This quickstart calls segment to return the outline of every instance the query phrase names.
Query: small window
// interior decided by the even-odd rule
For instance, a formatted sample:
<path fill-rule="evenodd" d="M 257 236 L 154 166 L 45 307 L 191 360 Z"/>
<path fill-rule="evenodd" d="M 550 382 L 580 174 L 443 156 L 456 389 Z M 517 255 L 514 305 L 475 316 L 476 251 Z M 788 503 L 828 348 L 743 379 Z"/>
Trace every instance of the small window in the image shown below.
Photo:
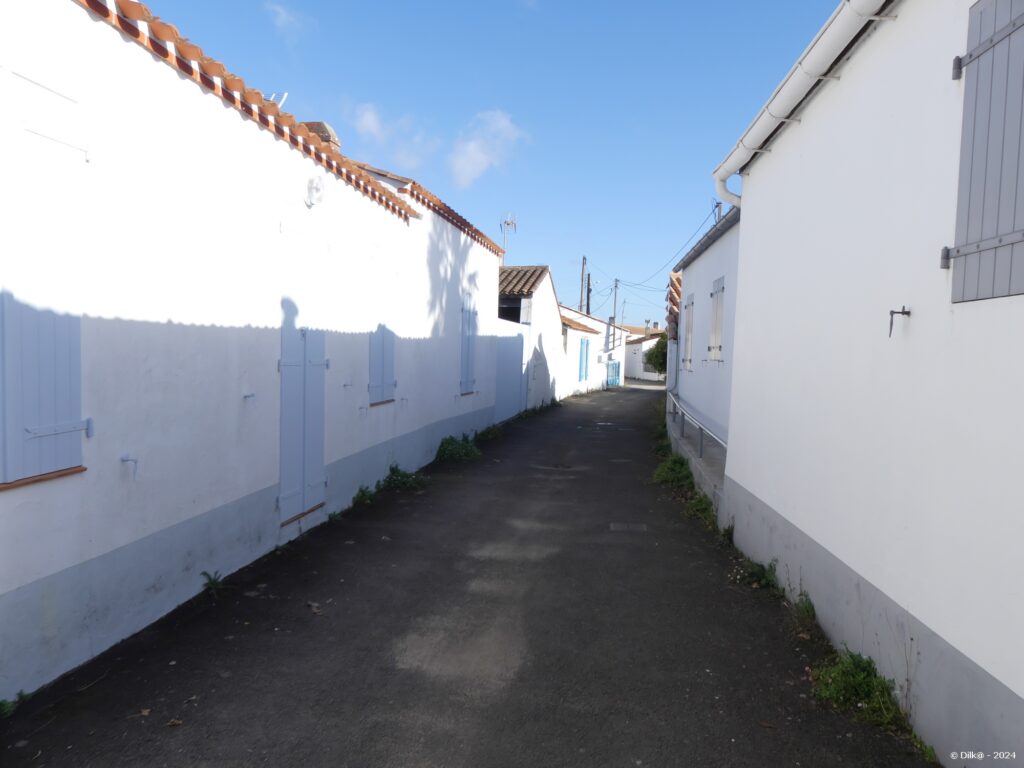
<path fill-rule="evenodd" d="M 79 467 L 82 463 L 82 433 L 88 430 L 88 423 L 81 418 L 80 318 L 39 310 L 15 300 L 10 293 L 0 293 L 0 486 Z"/>
<path fill-rule="evenodd" d="M 375 332 L 370 334 L 369 357 L 369 401 L 371 405 L 393 401 L 395 396 L 396 383 L 394 372 L 394 360 L 395 334 L 384 325 L 379 325 Z"/>
<path fill-rule="evenodd" d="M 467 296 L 463 303 L 461 325 L 461 351 L 460 390 L 461 394 L 471 394 L 475 389 L 475 349 L 477 330 L 477 313 L 471 297 Z"/>
<path fill-rule="evenodd" d="M 708 359 L 712 361 L 723 361 L 723 347 L 722 342 L 724 288 L 724 276 L 714 281 L 713 289 L 710 295 L 712 300 L 711 309 L 711 329 L 708 350 Z"/>
<path fill-rule="evenodd" d="M 686 370 L 693 371 L 693 362 L 692 358 L 693 350 L 693 317 L 694 295 L 690 294 L 686 300 L 684 315 L 685 330 L 684 333 L 684 352 L 683 359 Z"/>

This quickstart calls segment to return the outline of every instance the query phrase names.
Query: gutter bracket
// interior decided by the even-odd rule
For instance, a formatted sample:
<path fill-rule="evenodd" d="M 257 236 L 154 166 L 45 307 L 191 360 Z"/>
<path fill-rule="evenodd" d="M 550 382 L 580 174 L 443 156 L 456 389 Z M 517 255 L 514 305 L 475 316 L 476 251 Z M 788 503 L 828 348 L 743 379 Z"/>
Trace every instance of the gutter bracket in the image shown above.
<path fill-rule="evenodd" d="M 940 260 L 940 268 L 946 270 L 950 269 L 951 263 L 950 247 L 943 247 L 941 251 Z"/>
<path fill-rule="evenodd" d="M 961 56 L 955 56 L 952 63 L 952 80 L 959 80 L 962 78 L 963 68 L 963 60 Z"/>

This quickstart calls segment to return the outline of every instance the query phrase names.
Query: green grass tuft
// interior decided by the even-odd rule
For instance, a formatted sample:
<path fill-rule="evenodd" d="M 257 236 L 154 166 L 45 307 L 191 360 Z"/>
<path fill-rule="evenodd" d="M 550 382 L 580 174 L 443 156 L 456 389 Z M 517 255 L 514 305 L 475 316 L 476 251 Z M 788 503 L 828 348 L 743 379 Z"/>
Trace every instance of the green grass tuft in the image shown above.
<path fill-rule="evenodd" d="M 797 599 L 793 604 L 793 614 L 798 628 L 803 631 L 808 631 L 816 627 L 816 612 L 813 603 L 808 595 L 805 591 L 801 591 Z"/>
<path fill-rule="evenodd" d="M 463 434 L 461 438 L 450 436 L 444 438 L 439 445 L 436 456 L 436 461 L 468 462 L 480 458 L 482 454 L 479 448 L 467 434 Z"/>
<path fill-rule="evenodd" d="M 698 493 L 695 497 L 686 502 L 687 513 L 696 518 L 702 522 L 708 530 L 713 531 L 717 529 L 717 517 L 712 500 L 706 495 L 702 493 Z"/>
<path fill-rule="evenodd" d="M 894 695 L 894 681 L 880 676 L 872 659 L 853 652 L 845 648 L 812 671 L 813 694 L 820 700 L 828 703 L 840 710 L 853 711 L 858 718 L 900 734 L 911 733 L 909 724 Z"/>
<path fill-rule="evenodd" d="M 390 468 L 389 473 L 383 480 L 378 482 L 377 486 L 379 490 L 400 491 L 420 489 L 425 483 L 421 475 L 401 470 L 397 464 L 392 464 Z"/>
<path fill-rule="evenodd" d="M 373 502 L 374 493 L 370 488 L 364 485 L 361 485 L 353 497 L 351 504 L 352 507 L 369 505 Z"/>
<path fill-rule="evenodd" d="M 215 599 L 221 595 L 226 588 L 222 576 L 219 571 L 215 570 L 212 574 L 207 571 L 202 571 L 201 574 L 204 578 L 204 591 Z"/>
<path fill-rule="evenodd" d="M 13 714 L 16 708 L 16 704 L 4 699 L 0 699 L 0 719 L 8 718 Z"/>
<path fill-rule="evenodd" d="M 666 485 L 675 490 L 684 493 L 690 493 L 694 488 L 694 480 L 692 472 L 686 459 L 678 454 L 672 454 L 658 465 L 654 473 L 654 481 Z"/>

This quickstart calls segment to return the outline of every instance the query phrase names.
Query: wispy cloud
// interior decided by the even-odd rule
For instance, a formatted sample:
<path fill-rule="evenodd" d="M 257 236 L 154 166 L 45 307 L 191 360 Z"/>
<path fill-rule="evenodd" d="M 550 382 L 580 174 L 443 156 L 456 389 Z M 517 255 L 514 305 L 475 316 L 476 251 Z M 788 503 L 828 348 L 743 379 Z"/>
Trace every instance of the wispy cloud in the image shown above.
<path fill-rule="evenodd" d="M 365 139 L 370 139 L 381 144 L 387 140 L 389 132 L 386 128 L 379 110 L 374 104 L 358 104 L 355 109 L 353 124 L 358 134 Z"/>
<path fill-rule="evenodd" d="M 422 163 L 439 149 L 441 142 L 422 128 L 413 116 L 407 115 L 392 119 L 388 119 L 377 105 L 370 103 L 362 103 L 354 106 L 350 111 L 350 123 L 360 138 L 378 146 L 395 166 L 397 170 L 409 172 L 418 168 Z"/>
<path fill-rule="evenodd" d="M 302 25 L 302 20 L 299 14 L 280 3 L 265 0 L 263 7 L 266 12 L 270 15 L 271 20 L 278 32 L 288 36 L 293 36 L 299 31 Z"/>
<path fill-rule="evenodd" d="M 473 118 L 465 131 L 459 136 L 449 157 L 449 168 L 458 187 L 467 188 L 491 168 L 499 167 L 507 161 L 517 143 L 527 135 L 517 126 L 506 112 L 499 110 L 478 112 Z"/>

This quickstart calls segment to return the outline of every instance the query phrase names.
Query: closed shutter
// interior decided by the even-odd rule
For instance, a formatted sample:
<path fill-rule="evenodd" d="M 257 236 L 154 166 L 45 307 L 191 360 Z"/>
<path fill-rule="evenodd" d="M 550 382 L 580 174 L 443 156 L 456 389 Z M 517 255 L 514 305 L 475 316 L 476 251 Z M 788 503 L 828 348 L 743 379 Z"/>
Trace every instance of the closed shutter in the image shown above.
<path fill-rule="evenodd" d="M 0 441 L 0 484 L 82 465 L 82 433 L 88 425 L 81 417 L 80 318 L 42 311 L 16 301 L 10 293 L 0 293 Z"/>
<path fill-rule="evenodd" d="M 394 397 L 396 385 L 394 370 L 394 333 L 381 324 L 377 330 L 370 334 L 369 345 L 369 400 L 371 404 L 392 401 Z"/>
<path fill-rule="evenodd" d="M 1024 293 L 1024 189 L 1018 189 L 1022 173 L 1021 149 L 1022 96 L 1024 92 L 1024 22 L 1024 0 L 981 0 L 969 9 L 968 52 L 961 60 L 965 68 L 964 108 L 955 243 L 948 253 L 952 263 L 952 302 L 960 302 Z"/>
<path fill-rule="evenodd" d="M 714 280 L 713 289 L 711 295 L 712 305 L 711 330 L 708 349 L 708 359 L 718 361 L 722 360 L 722 336 L 724 281 L 724 276 Z"/>
<path fill-rule="evenodd" d="M 469 299 L 463 304 L 461 328 L 461 359 L 460 392 L 464 394 L 472 393 L 475 388 L 475 344 L 477 313 Z"/>
<path fill-rule="evenodd" d="M 687 370 L 692 370 L 693 337 L 693 317 L 694 295 L 690 294 L 686 300 L 684 317 L 685 321 L 684 346 L 684 362 Z"/>
<path fill-rule="evenodd" d="M 578 381 L 585 381 L 585 369 L 588 353 L 587 349 L 588 343 L 588 339 L 581 338 L 580 341 L 579 356 Z"/>

